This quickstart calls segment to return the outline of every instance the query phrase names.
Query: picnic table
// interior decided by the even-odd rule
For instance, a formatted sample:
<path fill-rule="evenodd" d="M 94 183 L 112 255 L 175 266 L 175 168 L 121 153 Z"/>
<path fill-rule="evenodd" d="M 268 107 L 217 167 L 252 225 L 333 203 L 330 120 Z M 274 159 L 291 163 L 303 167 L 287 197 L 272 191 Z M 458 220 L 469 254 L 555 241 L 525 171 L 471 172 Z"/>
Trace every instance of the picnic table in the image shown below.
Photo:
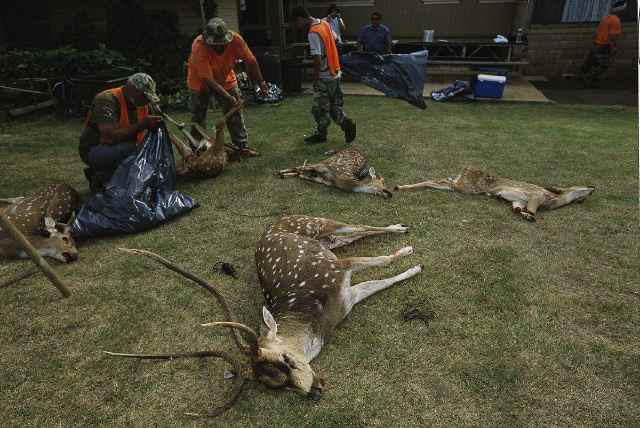
<path fill-rule="evenodd" d="M 528 64 L 524 56 L 527 49 L 527 44 L 514 42 L 498 43 L 489 38 L 442 38 L 429 42 L 412 40 L 398 41 L 394 45 L 394 53 L 408 53 L 427 49 L 429 53 L 429 64 L 486 65 L 519 65 Z"/>

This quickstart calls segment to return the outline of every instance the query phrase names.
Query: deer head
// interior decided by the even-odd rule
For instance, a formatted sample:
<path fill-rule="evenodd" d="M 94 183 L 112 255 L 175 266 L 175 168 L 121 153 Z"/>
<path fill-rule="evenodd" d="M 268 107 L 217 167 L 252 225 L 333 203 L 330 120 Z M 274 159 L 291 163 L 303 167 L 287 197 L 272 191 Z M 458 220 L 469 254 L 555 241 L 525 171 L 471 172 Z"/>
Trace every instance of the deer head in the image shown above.
<path fill-rule="evenodd" d="M 45 217 L 44 222 L 45 227 L 32 236 L 31 240 L 38 252 L 44 257 L 49 257 L 65 263 L 69 263 L 78 260 L 78 251 L 74 240 L 71 234 L 71 227 L 72 219 L 68 224 L 60 223 L 56 223 L 54 219 L 50 217 Z"/>
<path fill-rule="evenodd" d="M 262 309 L 263 319 L 260 337 L 249 327 L 243 324 L 235 322 L 214 322 L 201 325 L 206 327 L 219 326 L 240 330 L 248 334 L 250 346 L 241 349 L 250 359 L 250 363 L 255 380 L 272 389 L 284 389 L 291 390 L 309 397 L 316 401 L 320 399 L 324 385 L 324 380 L 316 375 L 304 354 L 295 351 L 296 347 L 291 344 L 287 338 L 278 335 L 278 326 L 272 313 L 264 306 Z"/>
<path fill-rule="evenodd" d="M 384 177 L 376 174 L 375 168 L 370 167 L 368 171 L 368 175 L 363 178 L 362 179 L 359 184 L 353 191 L 364 193 L 369 193 L 381 196 L 388 199 L 392 197 L 392 193 L 386 189 Z"/>
<path fill-rule="evenodd" d="M 43 257 L 49 257 L 65 263 L 69 263 L 78 259 L 78 251 L 70 230 L 70 225 L 73 221 L 74 211 L 79 206 L 79 198 L 76 191 L 64 184 L 50 185 L 43 191 L 32 196 L 8 199 L 0 201 L 9 204 L 4 210 L 6 216 L 27 238 Z M 12 240 L 0 233 L 0 256 L 9 257 L 27 257 L 26 253 Z"/>

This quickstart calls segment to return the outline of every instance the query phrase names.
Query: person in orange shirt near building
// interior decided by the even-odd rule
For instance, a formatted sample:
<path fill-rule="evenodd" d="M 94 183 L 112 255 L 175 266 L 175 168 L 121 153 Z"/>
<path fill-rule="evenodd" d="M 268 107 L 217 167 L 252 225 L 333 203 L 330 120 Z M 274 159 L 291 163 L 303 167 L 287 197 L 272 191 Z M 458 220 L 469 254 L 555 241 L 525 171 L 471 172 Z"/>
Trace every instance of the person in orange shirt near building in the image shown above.
<path fill-rule="evenodd" d="M 594 87 L 600 76 L 608 69 L 617 50 L 617 39 L 622 36 L 622 30 L 619 15 L 626 10 L 627 4 L 626 0 L 614 0 L 610 10 L 610 14 L 602 18 L 593 37 L 593 46 L 589 52 L 588 56 L 581 68 L 581 76 L 586 87 Z"/>
<path fill-rule="evenodd" d="M 314 103 L 311 111 L 317 123 L 316 132 L 304 139 L 305 144 L 325 143 L 327 139 L 327 131 L 332 119 L 343 130 L 346 144 L 352 143 L 356 137 L 356 122 L 348 118 L 343 111 L 343 93 L 341 87 L 341 74 L 339 56 L 334 35 L 329 22 L 312 17 L 304 7 L 295 7 L 292 14 L 298 30 L 307 29 L 311 55 L 314 62 L 313 75 Z"/>
<path fill-rule="evenodd" d="M 212 18 L 206 25 L 202 35 L 197 36 L 192 43 L 191 53 L 188 62 L 187 85 L 191 93 L 191 105 L 192 121 L 206 129 L 206 116 L 210 98 L 214 97 L 225 113 L 242 101 L 234 68 L 237 60 L 241 60 L 245 63 L 249 75 L 253 81 L 258 83 L 263 94 L 268 90 L 259 66 L 253 54 L 242 37 L 238 34 L 227 29 L 226 23 L 220 18 Z M 248 146 L 248 136 L 241 111 L 230 116 L 227 126 L 233 144 L 239 149 L 241 156 L 256 156 L 257 152 Z"/>

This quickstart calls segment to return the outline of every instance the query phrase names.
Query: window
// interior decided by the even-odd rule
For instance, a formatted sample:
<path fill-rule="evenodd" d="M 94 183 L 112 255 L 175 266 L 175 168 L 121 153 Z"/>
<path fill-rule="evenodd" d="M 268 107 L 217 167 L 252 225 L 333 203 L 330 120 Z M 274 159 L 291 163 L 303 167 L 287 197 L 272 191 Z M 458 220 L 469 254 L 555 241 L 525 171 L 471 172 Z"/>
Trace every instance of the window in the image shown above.
<path fill-rule="evenodd" d="M 460 4 L 461 0 L 421 0 L 422 4 L 425 5 L 430 5 L 449 4 Z"/>
<path fill-rule="evenodd" d="M 340 1 L 340 0 L 335 1 L 319 0 L 310 0 L 308 6 L 309 7 L 328 7 L 333 4 L 335 4 L 339 7 L 356 6 L 375 6 L 375 0 L 344 0 Z"/>
<path fill-rule="evenodd" d="M 603 3 L 609 3 L 610 0 L 536 0 L 534 4 L 532 19 L 532 24 L 558 24 L 565 23 L 569 24 L 580 23 L 589 23 L 598 21 L 609 11 L 601 12 L 600 5 Z M 637 0 L 627 0 L 628 5 L 626 10 L 620 17 L 622 22 L 637 22 Z"/>
<path fill-rule="evenodd" d="M 611 0 L 566 0 L 562 17 L 562 22 L 596 22 L 608 14 L 611 2 Z"/>

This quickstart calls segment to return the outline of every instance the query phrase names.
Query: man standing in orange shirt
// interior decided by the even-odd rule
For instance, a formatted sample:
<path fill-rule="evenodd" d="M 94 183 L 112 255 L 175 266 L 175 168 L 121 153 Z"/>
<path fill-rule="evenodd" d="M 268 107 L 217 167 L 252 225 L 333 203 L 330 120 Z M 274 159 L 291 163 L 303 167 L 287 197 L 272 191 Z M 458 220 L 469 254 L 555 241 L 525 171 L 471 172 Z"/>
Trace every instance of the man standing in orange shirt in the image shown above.
<path fill-rule="evenodd" d="M 212 18 L 207 24 L 202 35 L 197 36 L 193 42 L 188 64 L 187 85 L 191 92 L 191 105 L 192 121 L 206 129 L 206 115 L 211 96 L 215 97 L 225 113 L 242 101 L 234 69 L 237 60 L 244 60 L 249 76 L 258 83 L 263 94 L 267 92 L 267 87 L 256 59 L 244 40 L 240 35 L 227 29 L 225 22 L 219 18 Z M 226 124 L 234 145 L 240 150 L 240 154 L 246 156 L 256 156 L 258 152 L 248 147 L 248 137 L 242 114 L 238 112 L 231 116 Z"/>
<path fill-rule="evenodd" d="M 626 10 L 627 5 L 626 0 L 614 0 L 611 7 L 610 14 L 602 18 L 598 26 L 595 34 L 593 40 L 594 45 L 591 49 L 585 62 L 581 68 L 582 79 L 586 87 L 594 87 L 598 79 L 609 67 L 616 52 L 617 46 L 617 40 L 622 34 L 621 23 L 619 15 Z"/>

